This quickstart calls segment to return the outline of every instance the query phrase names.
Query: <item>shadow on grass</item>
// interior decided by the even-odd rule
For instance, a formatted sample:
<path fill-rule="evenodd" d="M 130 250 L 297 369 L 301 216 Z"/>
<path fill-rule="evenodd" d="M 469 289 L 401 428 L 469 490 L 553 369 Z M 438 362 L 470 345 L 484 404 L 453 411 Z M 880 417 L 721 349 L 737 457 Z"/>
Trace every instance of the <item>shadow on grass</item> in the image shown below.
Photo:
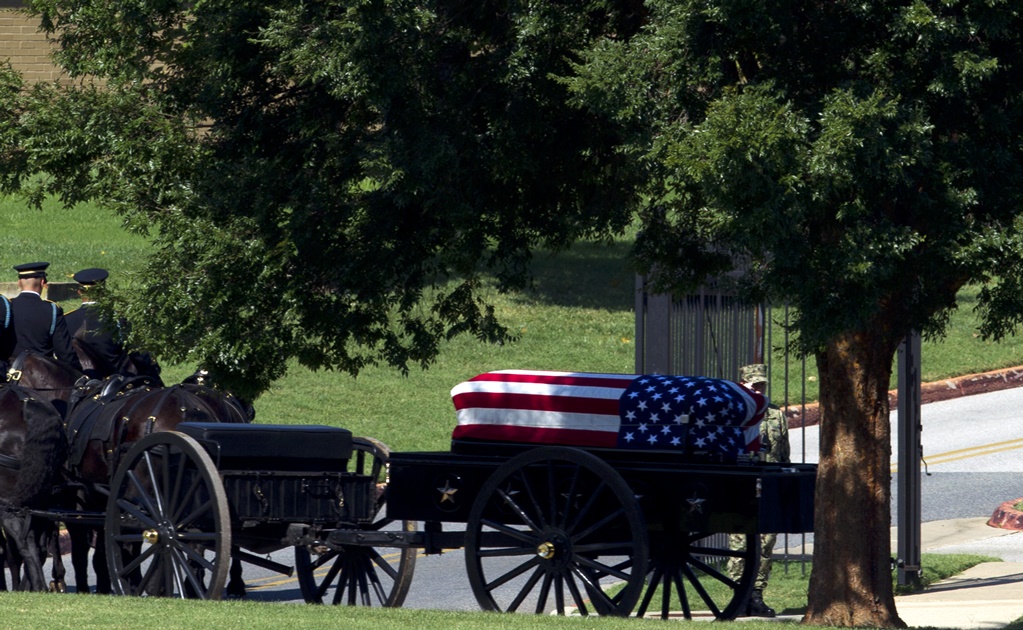
<path fill-rule="evenodd" d="M 575 307 L 613 311 L 631 311 L 634 306 L 635 275 L 627 258 L 632 242 L 618 242 L 608 245 L 586 242 L 573 245 L 570 249 L 558 253 L 536 252 L 531 266 L 536 281 L 533 290 L 522 293 L 519 301 L 524 303 L 533 302 L 552 306 Z"/>

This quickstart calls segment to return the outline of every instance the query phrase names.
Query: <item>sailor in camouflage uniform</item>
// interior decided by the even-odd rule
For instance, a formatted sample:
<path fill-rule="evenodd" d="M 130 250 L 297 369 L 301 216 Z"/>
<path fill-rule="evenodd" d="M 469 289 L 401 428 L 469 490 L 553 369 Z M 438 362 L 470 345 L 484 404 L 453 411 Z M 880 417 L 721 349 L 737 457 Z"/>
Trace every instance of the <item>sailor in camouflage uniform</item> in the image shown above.
<path fill-rule="evenodd" d="M 769 405 L 760 426 L 762 457 L 763 461 L 786 463 L 790 462 L 790 447 L 787 420 L 781 410 L 775 405 Z M 775 617 L 775 611 L 763 602 L 763 593 L 767 586 L 772 564 L 772 554 L 777 537 L 777 533 L 761 534 L 761 559 L 752 595 L 744 613 L 748 616 Z M 740 369 L 740 379 L 743 384 L 763 394 L 766 390 L 767 380 L 766 366 L 762 364 L 751 364 Z M 731 559 L 728 564 L 729 575 L 734 580 L 739 580 L 743 568 L 741 559 Z M 731 549 L 740 549 L 745 547 L 745 536 L 741 534 L 731 534 L 729 540 Z"/>

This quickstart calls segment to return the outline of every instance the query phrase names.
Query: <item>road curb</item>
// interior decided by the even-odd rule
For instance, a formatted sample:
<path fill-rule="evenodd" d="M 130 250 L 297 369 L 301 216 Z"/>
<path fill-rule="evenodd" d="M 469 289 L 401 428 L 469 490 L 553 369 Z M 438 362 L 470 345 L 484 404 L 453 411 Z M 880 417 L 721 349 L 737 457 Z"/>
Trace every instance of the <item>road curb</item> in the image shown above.
<path fill-rule="evenodd" d="M 975 374 L 967 375 L 921 384 L 921 404 L 998 391 L 1023 386 L 1023 366 L 1019 366 Z M 783 408 L 790 428 L 798 428 L 818 425 L 820 420 L 819 404 L 815 402 L 805 405 L 792 405 Z M 897 390 L 890 390 L 889 395 L 889 405 L 893 410 L 897 405 L 898 399 Z"/>

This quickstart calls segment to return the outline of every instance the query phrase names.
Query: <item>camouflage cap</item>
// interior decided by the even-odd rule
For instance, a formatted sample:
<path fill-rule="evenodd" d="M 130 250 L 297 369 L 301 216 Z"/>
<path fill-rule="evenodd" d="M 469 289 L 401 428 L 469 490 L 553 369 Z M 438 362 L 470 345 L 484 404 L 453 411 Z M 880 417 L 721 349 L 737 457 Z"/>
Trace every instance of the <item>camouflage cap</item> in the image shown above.
<path fill-rule="evenodd" d="M 752 364 L 744 366 L 740 370 L 740 381 L 744 383 L 753 384 L 759 383 L 767 381 L 767 372 L 765 364 Z"/>

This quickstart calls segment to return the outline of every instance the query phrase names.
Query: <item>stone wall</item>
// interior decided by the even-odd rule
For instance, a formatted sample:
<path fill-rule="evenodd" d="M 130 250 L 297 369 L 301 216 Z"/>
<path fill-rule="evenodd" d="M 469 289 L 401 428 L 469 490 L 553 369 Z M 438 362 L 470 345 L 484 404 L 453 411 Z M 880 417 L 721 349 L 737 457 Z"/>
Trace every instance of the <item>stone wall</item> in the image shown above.
<path fill-rule="evenodd" d="M 53 47 L 44 33 L 40 32 L 38 19 L 29 17 L 17 8 L 22 2 L 7 0 L 0 0 L 0 60 L 9 60 L 14 68 L 20 72 L 28 83 L 58 79 L 62 75 L 51 62 L 49 55 Z"/>
<path fill-rule="evenodd" d="M 43 292 L 43 297 L 55 301 L 60 302 L 72 299 L 78 297 L 77 290 L 79 285 L 75 282 L 55 282 L 48 283 Z M 19 292 L 16 282 L 0 282 L 0 294 L 10 298 L 17 296 Z"/>

